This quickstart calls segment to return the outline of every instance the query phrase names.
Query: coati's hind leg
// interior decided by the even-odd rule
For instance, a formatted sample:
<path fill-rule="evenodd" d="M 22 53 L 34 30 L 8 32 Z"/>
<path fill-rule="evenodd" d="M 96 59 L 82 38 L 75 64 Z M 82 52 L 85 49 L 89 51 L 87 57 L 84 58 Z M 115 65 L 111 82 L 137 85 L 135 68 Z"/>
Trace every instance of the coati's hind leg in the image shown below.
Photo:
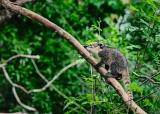
<path fill-rule="evenodd" d="M 106 65 L 105 63 L 105 69 L 108 70 L 109 69 L 109 65 Z"/>
<path fill-rule="evenodd" d="M 118 80 L 119 80 L 123 77 L 121 76 L 123 75 L 119 74 L 116 75 L 108 72 L 107 74 L 106 72 L 105 78 L 114 78 Z"/>
<path fill-rule="evenodd" d="M 110 66 L 111 73 L 106 73 L 106 78 L 117 78 L 115 79 L 120 80 L 122 78 L 122 74 L 120 74 L 118 73 L 118 69 L 117 69 L 119 65 L 118 66 L 117 62 L 112 62 Z"/>

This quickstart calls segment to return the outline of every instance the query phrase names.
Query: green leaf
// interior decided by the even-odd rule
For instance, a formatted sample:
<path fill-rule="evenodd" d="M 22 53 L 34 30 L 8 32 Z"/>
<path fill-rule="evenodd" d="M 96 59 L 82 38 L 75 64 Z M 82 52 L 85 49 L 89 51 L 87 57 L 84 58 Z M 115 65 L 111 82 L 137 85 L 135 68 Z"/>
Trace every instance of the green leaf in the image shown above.
<path fill-rule="evenodd" d="M 152 8 L 157 9 L 157 6 L 153 3 L 155 2 L 152 2 L 156 0 L 146 0 L 146 1 Z"/>
<path fill-rule="evenodd" d="M 141 46 L 139 45 L 128 44 L 131 46 L 128 46 L 125 48 L 133 50 L 134 49 L 141 49 Z"/>
<path fill-rule="evenodd" d="M 102 29 L 101 29 L 95 25 L 92 25 L 92 28 L 95 30 L 102 31 Z"/>
<path fill-rule="evenodd" d="M 143 64 L 153 72 L 155 73 L 158 72 L 154 67 L 154 66 L 149 64 L 143 63 Z"/>
<path fill-rule="evenodd" d="M 72 102 L 68 102 L 64 107 L 63 110 L 64 110 L 69 106 L 72 104 L 73 104 L 74 101 L 70 101 Z"/>
<path fill-rule="evenodd" d="M 143 99 L 144 104 L 151 107 L 152 109 L 154 106 L 150 101 L 149 99 L 145 99 L 144 101 Z"/>
<path fill-rule="evenodd" d="M 135 7 L 131 5 L 129 7 L 131 10 L 139 12 L 139 10 Z"/>
<path fill-rule="evenodd" d="M 134 82 L 130 84 L 130 91 L 133 91 L 138 92 L 142 94 L 143 90 L 142 87 L 141 87 L 135 82 Z"/>

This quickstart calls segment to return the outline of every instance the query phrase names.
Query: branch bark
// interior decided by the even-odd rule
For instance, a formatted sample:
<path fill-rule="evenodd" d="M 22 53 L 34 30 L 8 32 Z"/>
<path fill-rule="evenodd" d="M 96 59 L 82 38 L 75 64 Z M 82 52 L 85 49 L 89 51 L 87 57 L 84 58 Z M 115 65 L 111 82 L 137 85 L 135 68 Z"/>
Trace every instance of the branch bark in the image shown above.
<path fill-rule="evenodd" d="M 15 5 L 8 0 L 0 0 L 0 4 L 6 8 L 16 12 L 25 16 L 42 24 L 47 28 L 53 31 L 54 31 L 62 37 L 66 39 L 81 55 L 85 60 L 89 62 L 92 66 L 97 64 L 97 62 L 89 53 L 74 37 L 58 26 L 45 18 L 29 10 L 24 8 L 17 5 Z M 146 114 L 145 110 L 144 112 L 133 100 L 131 107 L 128 102 L 127 103 L 128 98 L 126 93 L 120 84 L 113 78 L 109 78 L 105 80 L 107 81 L 106 82 L 112 85 L 116 91 L 121 97 L 122 99 L 126 104 L 129 107 L 135 112 L 138 114 Z M 100 74 L 104 76 L 107 72 L 103 67 L 100 67 L 98 71 L 96 71 L 100 73 Z"/>

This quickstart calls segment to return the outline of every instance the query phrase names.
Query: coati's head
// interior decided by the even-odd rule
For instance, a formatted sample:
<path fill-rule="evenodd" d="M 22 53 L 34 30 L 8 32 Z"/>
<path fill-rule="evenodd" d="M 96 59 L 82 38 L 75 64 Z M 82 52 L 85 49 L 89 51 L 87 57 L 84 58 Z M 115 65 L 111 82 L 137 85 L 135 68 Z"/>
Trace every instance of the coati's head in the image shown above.
<path fill-rule="evenodd" d="M 95 54 L 98 55 L 98 52 L 102 51 L 102 50 L 104 46 L 104 44 L 98 42 L 94 42 L 86 46 L 83 47 L 86 49 L 86 50 Z"/>

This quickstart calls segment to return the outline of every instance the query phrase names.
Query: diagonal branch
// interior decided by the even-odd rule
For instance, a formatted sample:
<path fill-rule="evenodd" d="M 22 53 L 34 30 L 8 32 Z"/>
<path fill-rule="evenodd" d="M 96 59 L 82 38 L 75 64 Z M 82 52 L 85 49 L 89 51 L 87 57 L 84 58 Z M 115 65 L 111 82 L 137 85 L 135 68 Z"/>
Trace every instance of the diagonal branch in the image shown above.
<path fill-rule="evenodd" d="M 17 5 L 15 5 L 8 0 L 0 0 L 0 4 L 6 8 L 16 12 L 25 16 L 40 23 L 50 30 L 54 31 L 62 37 L 66 39 L 81 55 L 84 58 L 93 66 L 97 64 L 97 62 L 89 53 L 74 37 L 58 26 L 47 19 L 29 10 L 24 8 Z M 110 78 L 106 79 L 106 82 L 110 83 L 114 88 L 116 91 L 121 97 L 128 107 L 129 107 L 135 112 L 138 114 L 146 114 L 146 112 L 141 109 L 135 102 L 132 102 L 132 105 L 129 105 L 128 101 L 127 97 L 128 98 L 126 93 L 120 84 L 113 78 Z M 101 67 L 96 71 L 98 72 L 102 75 L 104 76 L 107 72 L 105 68 Z"/>
<path fill-rule="evenodd" d="M 152 83 L 156 84 L 160 84 L 160 82 L 156 82 L 149 77 L 148 76 L 140 75 L 135 72 L 133 72 L 134 75 L 141 78 L 144 78 L 151 81 Z"/>
<path fill-rule="evenodd" d="M 154 76 L 155 77 L 160 74 L 160 72 L 158 72 L 158 73 L 151 76 L 150 78 L 151 80 Z M 147 79 L 143 81 L 140 85 L 140 86 L 149 80 L 149 79 Z"/>

